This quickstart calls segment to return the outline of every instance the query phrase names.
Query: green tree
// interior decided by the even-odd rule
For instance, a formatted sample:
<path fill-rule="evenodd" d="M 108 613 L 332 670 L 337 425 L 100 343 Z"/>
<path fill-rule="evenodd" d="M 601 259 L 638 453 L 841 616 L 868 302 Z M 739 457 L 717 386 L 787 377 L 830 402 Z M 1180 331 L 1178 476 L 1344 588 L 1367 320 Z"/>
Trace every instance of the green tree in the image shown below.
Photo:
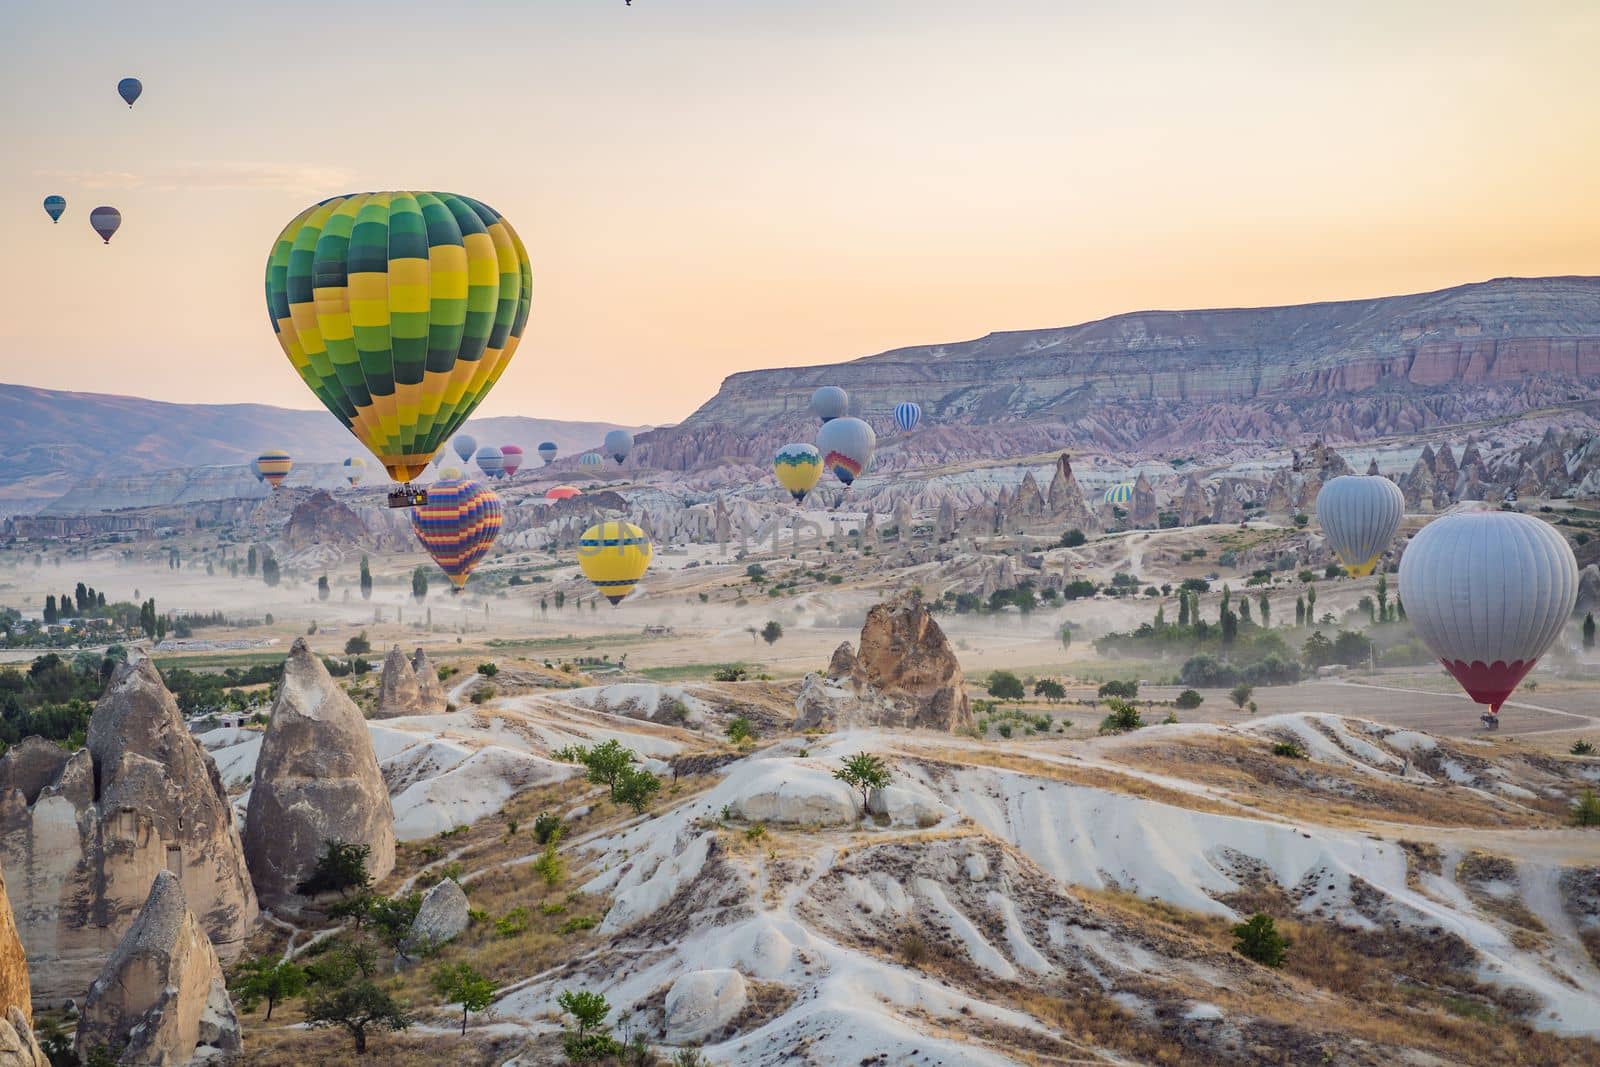
<path fill-rule="evenodd" d="M 603 995 L 592 991 L 575 991 L 567 990 L 558 995 L 557 1002 L 564 1012 L 572 1016 L 577 1029 L 564 1031 L 562 1037 L 563 1050 L 569 1061 L 575 1063 L 594 1062 L 616 1054 L 620 1049 L 604 1021 L 612 1009 Z"/>
<path fill-rule="evenodd" d="M 558 850 L 558 846 L 562 831 L 559 824 L 550 836 L 544 840 L 544 845 L 539 858 L 534 863 L 535 873 L 539 875 L 548 888 L 555 888 L 566 877 L 566 865 Z"/>
<path fill-rule="evenodd" d="M 344 646 L 345 655 L 363 655 L 371 652 L 371 645 L 366 631 L 362 630 L 358 635 L 353 636 L 347 640 Z"/>
<path fill-rule="evenodd" d="M 329 598 L 331 592 L 328 578 L 325 574 L 319 577 L 317 586 L 319 599 L 325 601 Z"/>
<path fill-rule="evenodd" d="M 373 583 L 368 558 L 364 553 L 360 562 L 360 573 L 359 582 L 361 595 L 364 600 L 371 600 Z"/>
<path fill-rule="evenodd" d="M 1582 641 L 1584 649 L 1591 650 L 1596 646 L 1596 625 L 1593 614 L 1589 612 L 1585 616 L 1582 626 Z"/>
<path fill-rule="evenodd" d="M 43 611 L 43 621 L 47 624 L 53 624 L 57 622 L 59 617 L 56 599 L 53 594 L 48 594 L 46 598 L 45 605 Z"/>
<path fill-rule="evenodd" d="M 1380 573 L 1377 578 L 1376 589 L 1376 613 L 1378 622 L 1389 622 L 1388 585 L 1388 581 L 1386 573 Z"/>
<path fill-rule="evenodd" d="M 608 786 L 612 801 L 617 800 L 617 784 L 622 773 L 633 761 L 634 753 L 620 744 L 615 738 L 588 749 L 582 761 L 587 768 L 587 780 L 592 783 Z"/>
<path fill-rule="evenodd" d="M 1065 698 L 1065 687 L 1060 683 L 1051 679 L 1039 679 L 1035 684 L 1033 692 L 1035 696 L 1042 697 L 1051 703 L 1057 703 Z"/>
<path fill-rule="evenodd" d="M 363 1056 L 366 1052 L 370 1033 L 383 1030 L 395 1031 L 408 1028 L 412 1021 L 404 1005 L 373 981 L 375 957 L 369 946 L 354 945 L 326 954 L 316 965 L 312 984 L 306 998 L 305 1022 L 313 1028 L 338 1026 L 346 1030 L 354 1040 L 356 1053 Z"/>
<path fill-rule="evenodd" d="M 628 805 L 637 814 L 642 814 L 661 787 L 660 779 L 655 775 L 646 769 L 629 766 L 623 769 L 619 775 L 614 791 L 614 796 L 617 802 Z"/>
<path fill-rule="evenodd" d="M 1314 625 L 1315 621 L 1315 608 L 1317 597 L 1315 586 L 1308 586 L 1305 593 L 1306 601 L 1306 621 L 1308 625 Z"/>
<path fill-rule="evenodd" d="M 1144 725 L 1141 714 L 1136 706 L 1122 698 L 1112 697 L 1105 702 L 1110 713 L 1102 720 L 1100 729 L 1104 733 L 1116 733 L 1127 732 L 1142 728 Z"/>
<path fill-rule="evenodd" d="M 1013 672 L 998 670 L 991 673 L 988 680 L 987 691 L 989 695 L 1001 700 L 1022 700 L 1026 695 L 1023 683 Z"/>
<path fill-rule="evenodd" d="M 1246 958 L 1270 967 L 1280 967 L 1284 962 L 1289 942 L 1276 931 L 1274 919 L 1266 914 L 1258 913 L 1245 922 L 1232 927 L 1232 933 L 1235 941 L 1234 950 Z"/>
<path fill-rule="evenodd" d="M 1057 636 L 1061 643 L 1064 651 L 1070 650 L 1073 635 L 1070 623 L 1063 622 L 1058 629 Z"/>
<path fill-rule="evenodd" d="M 1221 642 L 1225 646 L 1232 645 L 1237 640 L 1238 618 L 1230 608 L 1224 606 L 1220 615 Z"/>
<path fill-rule="evenodd" d="M 1117 680 L 1113 679 L 1101 684 L 1096 692 L 1099 699 L 1116 698 L 1127 700 L 1135 700 L 1138 695 L 1138 682 L 1134 680 Z"/>
<path fill-rule="evenodd" d="M 465 1037 L 469 1012 L 481 1011 L 492 1003 L 496 985 L 466 962 L 441 966 L 434 970 L 430 977 L 430 982 L 436 994 L 447 1003 L 461 1004 L 463 1010 L 460 1033 Z"/>
<path fill-rule="evenodd" d="M 1245 623 L 1251 623 L 1251 603 L 1247 595 L 1242 595 L 1239 604 L 1239 620 Z"/>
<path fill-rule="evenodd" d="M 1072 548 L 1079 547 L 1085 544 L 1087 540 L 1086 536 L 1082 530 L 1077 528 L 1073 528 L 1065 531 L 1058 542 L 1060 547 Z"/>
<path fill-rule="evenodd" d="M 1271 611 L 1269 598 L 1266 591 L 1259 592 L 1258 601 L 1259 612 L 1262 628 L 1270 628 L 1271 624 Z"/>
<path fill-rule="evenodd" d="M 833 777 L 843 782 L 860 793 L 865 813 L 872 789 L 884 789 L 890 784 L 891 774 L 885 760 L 874 754 L 861 752 L 842 759 L 842 766 L 834 771 Z"/>
<path fill-rule="evenodd" d="M 261 575 L 265 584 L 270 587 L 278 586 L 280 579 L 280 571 L 278 563 L 274 557 L 269 556 L 262 561 L 261 568 Z"/>
<path fill-rule="evenodd" d="M 1180 593 L 1180 599 L 1178 617 L 1178 625 L 1186 629 L 1190 624 L 1190 614 L 1188 597 L 1186 593 Z"/>
<path fill-rule="evenodd" d="M 742 744 L 748 741 L 753 741 L 756 735 L 750 719 L 746 716 L 740 715 L 730 721 L 726 729 L 726 735 L 729 741 L 735 744 Z"/>
<path fill-rule="evenodd" d="M 1593 788 L 1586 788 L 1580 796 L 1574 807 L 1573 814 L 1573 824 L 1580 827 L 1591 827 L 1600 826 L 1600 797 L 1595 792 Z"/>
<path fill-rule="evenodd" d="M 429 586 L 427 567 L 420 565 L 414 569 L 411 582 L 412 595 L 417 602 L 422 602 L 428 596 Z"/>
<path fill-rule="evenodd" d="M 1203 702 L 1203 698 L 1199 692 L 1193 689 L 1185 689 L 1175 698 L 1174 703 L 1176 707 L 1186 710 L 1191 710 L 1198 707 Z"/>
<path fill-rule="evenodd" d="M 783 627 L 776 621 L 769 620 L 760 632 L 760 636 L 770 645 L 774 644 L 778 640 L 783 636 Z"/>
<path fill-rule="evenodd" d="M 1241 681 L 1233 687 L 1230 693 L 1230 698 L 1237 708 L 1243 710 L 1250 701 L 1254 688 L 1250 683 Z"/>
<path fill-rule="evenodd" d="M 258 550 L 253 544 L 248 550 L 246 566 L 246 572 L 248 576 L 252 577 L 256 576 L 258 564 Z"/>
<path fill-rule="evenodd" d="M 553 596 L 554 604 L 557 611 L 562 610 L 566 599 L 566 594 L 561 590 L 556 590 Z"/>
<path fill-rule="evenodd" d="M 265 1021 L 270 1021 L 274 1007 L 278 1002 L 298 996 L 306 989 L 307 973 L 303 968 L 274 956 L 258 956 L 242 964 L 235 973 L 233 987 L 235 1000 L 244 1011 L 252 1011 L 264 1000 L 266 1004 Z"/>
<path fill-rule="evenodd" d="M 1296 627 L 1303 627 L 1306 623 L 1306 610 L 1304 596 L 1297 596 L 1296 603 Z"/>
<path fill-rule="evenodd" d="M 310 875 L 297 884 L 296 892 L 305 896 L 313 896 L 327 892 L 337 892 L 344 896 L 351 890 L 364 891 L 371 889 L 372 878 L 366 867 L 372 848 L 365 844 L 356 844 L 330 840 L 325 845 L 323 853 L 319 856 Z"/>

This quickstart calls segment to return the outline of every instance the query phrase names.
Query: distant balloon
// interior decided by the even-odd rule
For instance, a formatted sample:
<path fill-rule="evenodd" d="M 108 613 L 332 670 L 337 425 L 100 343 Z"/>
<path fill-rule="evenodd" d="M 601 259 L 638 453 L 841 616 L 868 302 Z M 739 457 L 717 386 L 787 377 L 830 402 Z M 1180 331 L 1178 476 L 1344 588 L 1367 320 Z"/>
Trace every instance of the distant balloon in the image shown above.
<path fill-rule="evenodd" d="M 816 446 L 822 457 L 824 465 L 847 487 L 870 466 L 876 448 L 876 435 L 870 426 L 861 419 L 846 416 L 833 418 L 826 422 L 819 433 Z"/>
<path fill-rule="evenodd" d="M 811 411 L 824 423 L 845 415 L 848 409 L 848 394 L 841 388 L 834 386 L 819 387 L 813 394 L 810 403 Z"/>
<path fill-rule="evenodd" d="M 130 109 L 142 94 L 142 84 L 139 79 L 132 77 L 125 77 L 117 83 L 117 91 Z"/>
<path fill-rule="evenodd" d="M 1428 524 L 1412 538 L 1401 558 L 1398 590 L 1408 618 L 1420 638 L 1475 701 L 1488 705 L 1493 715 L 1559 635 L 1576 606 L 1579 572 L 1574 554 L 1564 538 L 1547 524 L 1523 514 L 1495 511 L 1471 511 L 1445 515 Z"/>
<path fill-rule="evenodd" d="M 1132 501 L 1134 493 L 1134 482 L 1124 482 L 1113 485 L 1105 491 L 1102 498 L 1104 503 L 1114 506 L 1126 505 Z"/>
<path fill-rule="evenodd" d="M 117 208 L 107 206 L 102 206 L 94 208 L 90 215 L 91 226 L 107 245 L 120 226 L 121 222 L 121 215 Z"/>
<path fill-rule="evenodd" d="M 415 535 L 458 591 L 465 585 L 473 570 L 487 553 L 498 535 L 503 519 L 500 498 L 492 489 L 473 481 L 449 480 L 429 486 L 427 503 L 411 510 L 411 521 Z"/>
<path fill-rule="evenodd" d="M 578 552 L 580 570 L 614 606 L 630 594 L 649 566 L 652 556 L 652 543 L 639 527 L 627 522 L 607 521 L 588 528 L 580 537 Z"/>
<path fill-rule="evenodd" d="M 264 475 L 261 469 L 259 457 L 251 461 L 250 467 L 251 471 L 258 483 L 264 482 Z"/>
<path fill-rule="evenodd" d="M 607 432 L 603 442 L 603 452 L 613 458 L 620 466 L 632 451 L 634 444 L 633 434 L 625 430 L 618 429 Z"/>
<path fill-rule="evenodd" d="M 576 487 L 568 485 L 561 485 L 550 488 L 545 494 L 545 500 L 556 501 L 568 499 L 582 495 L 581 490 Z"/>
<path fill-rule="evenodd" d="M 1370 574 L 1394 537 L 1404 513 L 1405 502 L 1402 492 L 1394 482 L 1379 475 L 1365 476 L 1345 476 L 1332 478 L 1319 491 L 1315 506 L 1318 520 L 1330 545 L 1339 557 L 1348 575 L 1358 577 Z"/>
<path fill-rule="evenodd" d="M 289 453 L 280 449 L 272 449 L 259 454 L 254 464 L 259 478 L 266 482 L 275 490 L 280 486 L 293 467 L 293 461 Z"/>
<path fill-rule="evenodd" d="M 462 462 L 469 462 L 472 458 L 478 447 L 474 437 L 467 434 L 460 434 L 452 442 L 453 449 Z"/>
<path fill-rule="evenodd" d="M 359 482 L 366 465 L 363 458 L 355 456 L 351 456 L 346 459 L 343 464 L 348 482 L 352 487 Z"/>
<path fill-rule="evenodd" d="M 909 431 L 919 423 L 922 414 L 922 410 L 919 405 L 913 402 L 902 402 L 894 408 L 894 419 L 900 431 Z"/>
<path fill-rule="evenodd" d="M 492 478 L 500 478 L 504 472 L 504 458 L 500 449 L 493 446 L 485 446 L 476 451 L 476 462 L 484 474 Z"/>
<path fill-rule="evenodd" d="M 603 459 L 599 454 L 590 452 L 581 456 L 579 461 L 581 466 L 588 467 L 597 467 L 603 465 Z"/>
<path fill-rule="evenodd" d="M 815 446 L 803 443 L 793 443 L 785 446 L 778 451 L 774 460 L 774 473 L 781 486 L 788 491 L 796 502 L 801 502 L 810 490 L 814 488 L 821 476 L 823 467 L 821 454 Z"/>
<path fill-rule="evenodd" d="M 511 477 L 520 469 L 524 456 L 524 451 L 520 446 L 513 444 L 502 445 L 500 450 L 503 458 L 503 469 L 506 477 Z"/>
<path fill-rule="evenodd" d="M 61 216 L 65 211 L 67 204 L 65 198 L 59 195 L 49 195 L 43 201 L 44 210 L 51 219 L 53 223 L 58 221 Z"/>
<path fill-rule="evenodd" d="M 558 452 L 558 446 L 553 442 L 548 441 L 538 444 L 537 451 L 545 466 L 549 465 L 557 458 Z"/>
<path fill-rule="evenodd" d="M 452 465 L 439 468 L 436 484 L 447 481 L 456 481 L 463 480 L 465 476 L 461 468 Z"/>

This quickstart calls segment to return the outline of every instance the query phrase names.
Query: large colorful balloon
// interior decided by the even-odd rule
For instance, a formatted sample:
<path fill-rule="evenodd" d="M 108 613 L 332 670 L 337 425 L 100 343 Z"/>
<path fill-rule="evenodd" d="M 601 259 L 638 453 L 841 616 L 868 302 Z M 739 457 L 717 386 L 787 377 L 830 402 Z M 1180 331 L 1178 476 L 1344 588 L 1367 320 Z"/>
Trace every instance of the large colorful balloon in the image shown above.
<path fill-rule="evenodd" d="M 117 92 L 129 107 L 130 110 L 142 93 L 142 82 L 138 79 L 131 76 L 120 79 L 117 85 Z"/>
<path fill-rule="evenodd" d="M 53 223 L 57 222 L 66 209 L 67 203 L 64 197 L 57 195 L 50 195 L 44 199 L 43 204 L 44 210 L 51 219 Z"/>
<path fill-rule="evenodd" d="M 921 418 L 922 410 L 919 405 L 914 402 L 903 402 L 896 405 L 893 413 L 896 424 L 901 431 L 909 431 L 917 425 Z"/>
<path fill-rule="evenodd" d="M 558 452 L 558 446 L 553 442 L 548 441 L 538 444 L 537 451 L 545 466 L 549 465 L 557 458 Z"/>
<path fill-rule="evenodd" d="M 293 460 L 287 452 L 280 449 L 272 449 L 261 453 L 254 462 L 254 467 L 260 479 L 266 481 L 274 491 L 280 486 L 293 467 Z"/>
<path fill-rule="evenodd" d="M 846 416 L 832 418 L 822 427 L 817 439 L 817 449 L 821 453 L 824 465 L 847 487 L 870 466 L 875 451 L 876 435 L 870 426 L 861 419 Z"/>
<path fill-rule="evenodd" d="M 114 207 L 104 206 L 94 208 L 90 215 L 91 226 L 107 245 L 120 226 L 121 222 L 120 212 Z"/>
<path fill-rule="evenodd" d="M 452 442 L 452 447 L 459 459 L 463 462 L 469 462 L 478 448 L 476 440 L 471 434 L 459 434 Z"/>
<path fill-rule="evenodd" d="M 568 485 L 559 485 L 549 489 L 545 494 L 545 499 L 552 502 L 582 496 L 581 490 L 576 487 Z"/>
<path fill-rule="evenodd" d="M 802 501 L 809 491 L 814 488 L 821 476 L 823 467 L 821 454 L 815 446 L 803 443 L 793 443 L 785 446 L 778 451 L 774 460 L 774 473 L 781 486 L 788 491 L 797 503 Z"/>
<path fill-rule="evenodd" d="M 343 462 L 344 469 L 349 485 L 354 486 L 359 482 L 366 465 L 363 458 L 356 456 L 350 456 Z"/>
<path fill-rule="evenodd" d="M 607 521 L 588 528 L 580 537 L 578 553 L 580 570 L 614 606 L 630 594 L 646 572 L 652 557 L 652 543 L 639 527 L 627 522 Z"/>
<path fill-rule="evenodd" d="M 1315 507 L 1319 522 L 1330 545 L 1339 557 L 1350 577 L 1370 575 L 1397 531 L 1404 512 L 1404 495 L 1393 481 L 1378 475 L 1364 476 L 1339 476 L 1328 481 L 1318 493 Z"/>
<path fill-rule="evenodd" d="M 848 395 L 844 389 L 834 386 L 819 387 L 813 394 L 810 403 L 811 411 L 825 424 L 836 418 L 844 417 L 848 409 Z"/>
<path fill-rule="evenodd" d="M 504 475 L 504 458 L 500 449 L 493 446 L 484 446 L 478 450 L 475 457 L 478 465 L 484 474 L 492 478 L 498 478 Z"/>
<path fill-rule="evenodd" d="M 1131 502 L 1134 494 L 1134 484 L 1130 482 L 1122 482 L 1109 487 L 1104 493 L 1102 498 L 1104 503 L 1113 506 L 1122 506 Z"/>
<path fill-rule="evenodd" d="M 633 435 L 625 430 L 618 429 L 607 432 L 603 442 L 603 452 L 612 458 L 620 465 L 632 451 L 634 443 Z"/>
<path fill-rule="evenodd" d="M 1493 715 L 1559 635 L 1575 608 L 1579 579 L 1575 556 L 1564 538 L 1546 523 L 1514 512 L 1469 511 L 1445 515 L 1428 524 L 1414 536 L 1402 555 L 1398 587 L 1407 617 L 1422 640 L 1475 701 L 1488 705 Z"/>
<path fill-rule="evenodd" d="M 487 553 L 498 535 L 503 520 L 500 498 L 492 489 L 473 481 L 449 480 L 429 486 L 427 503 L 411 510 L 411 521 L 415 535 L 458 591 L 465 585 L 473 570 Z"/>
<path fill-rule="evenodd" d="M 266 265 L 266 292 L 270 316 L 286 356 L 313 392 L 380 461 L 393 479 L 404 482 L 416 476 L 486 396 L 514 356 L 529 314 L 532 273 L 526 249 L 506 219 L 480 201 L 447 192 L 379 192 L 345 195 L 326 200 L 297 215 L 277 238 Z"/>
<path fill-rule="evenodd" d="M 597 453 L 590 452 L 581 456 L 579 462 L 581 466 L 588 467 L 598 467 L 603 465 L 603 458 Z"/>
<path fill-rule="evenodd" d="M 524 451 L 520 446 L 513 444 L 507 444 L 500 447 L 503 460 L 503 470 L 506 477 L 511 477 L 520 469 L 524 456 Z"/>

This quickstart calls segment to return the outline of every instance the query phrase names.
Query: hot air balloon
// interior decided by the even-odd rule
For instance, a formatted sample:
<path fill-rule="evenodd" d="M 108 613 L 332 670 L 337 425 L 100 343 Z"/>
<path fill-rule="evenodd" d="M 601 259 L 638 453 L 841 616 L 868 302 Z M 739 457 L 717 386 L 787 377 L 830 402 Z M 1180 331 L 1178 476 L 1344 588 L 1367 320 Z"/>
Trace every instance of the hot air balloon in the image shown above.
<path fill-rule="evenodd" d="M 64 197 L 57 195 L 50 195 L 44 199 L 43 204 L 44 210 L 51 219 L 53 223 L 57 222 L 66 209 L 67 203 Z"/>
<path fill-rule="evenodd" d="M 603 452 L 613 458 L 620 466 L 631 452 L 634 444 L 634 439 L 632 434 L 625 430 L 618 429 L 607 432 L 603 442 Z"/>
<path fill-rule="evenodd" d="M 652 543 L 639 527 L 627 522 L 607 521 L 588 528 L 580 537 L 578 553 L 580 570 L 614 606 L 630 594 L 646 572 L 652 557 Z"/>
<path fill-rule="evenodd" d="M 824 465 L 847 487 L 869 467 L 875 451 L 876 435 L 870 426 L 859 418 L 845 416 L 832 418 L 822 428 L 818 435 L 816 448 L 821 453 Z"/>
<path fill-rule="evenodd" d="M 1130 482 L 1122 482 L 1110 487 L 1103 493 L 1103 503 L 1114 506 L 1122 506 L 1131 502 L 1134 494 L 1134 484 Z"/>
<path fill-rule="evenodd" d="M 254 462 L 255 468 L 260 478 L 268 483 L 274 491 L 280 486 L 293 467 L 293 461 L 289 453 L 280 449 L 272 449 L 261 453 Z"/>
<path fill-rule="evenodd" d="M 920 406 L 914 402 L 903 402 L 896 405 L 893 413 L 896 424 L 901 431 L 908 431 L 915 427 L 920 420 L 922 412 Z"/>
<path fill-rule="evenodd" d="M 816 446 L 803 443 L 793 443 L 785 446 L 778 451 L 774 460 L 774 473 L 781 486 L 789 492 L 797 503 L 802 501 L 807 494 L 819 481 L 822 471 L 822 456 Z"/>
<path fill-rule="evenodd" d="M 522 464 L 524 456 L 524 451 L 520 446 L 513 444 L 502 445 L 500 450 L 503 458 L 503 468 L 505 476 L 509 478 L 515 474 Z"/>
<path fill-rule="evenodd" d="M 544 465 L 547 466 L 555 460 L 559 451 L 557 445 L 553 442 L 548 441 L 538 444 L 537 451 L 542 460 Z"/>
<path fill-rule="evenodd" d="M 487 553 L 497 536 L 502 524 L 501 500 L 493 490 L 479 483 L 465 480 L 447 480 L 430 486 L 426 502 L 411 511 L 411 521 L 415 535 L 458 591 L 465 585 L 472 571 Z"/>
<path fill-rule="evenodd" d="M 346 459 L 343 464 L 348 482 L 352 487 L 359 482 L 366 465 L 364 459 L 356 456 L 351 456 Z"/>
<path fill-rule="evenodd" d="M 117 92 L 131 109 L 142 93 L 142 84 L 139 79 L 132 77 L 124 77 L 117 84 Z"/>
<path fill-rule="evenodd" d="M 1319 522 L 1329 543 L 1341 560 L 1348 575 L 1358 577 L 1370 574 L 1394 537 L 1404 513 L 1404 497 L 1396 483 L 1380 475 L 1365 476 L 1339 476 L 1328 481 L 1319 491 L 1315 506 Z"/>
<path fill-rule="evenodd" d="M 277 238 L 266 266 L 266 292 L 270 316 L 286 356 L 314 393 L 377 458 L 394 480 L 405 482 L 419 474 L 489 392 L 516 352 L 529 312 L 532 274 L 526 250 L 506 219 L 479 201 L 446 192 L 380 192 L 345 195 L 326 200 L 297 215 Z M 470 442 L 458 454 L 465 461 L 477 443 Z"/>
<path fill-rule="evenodd" d="M 90 215 L 91 226 L 107 245 L 120 226 L 121 220 L 120 212 L 116 208 L 108 206 L 102 206 L 94 208 Z"/>
<path fill-rule="evenodd" d="M 451 465 L 439 469 L 437 482 L 457 480 L 463 480 L 465 476 L 461 468 Z"/>
<path fill-rule="evenodd" d="M 825 424 L 846 414 L 848 407 L 848 394 L 841 388 L 834 386 L 819 387 L 813 394 L 810 403 L 811 411 Z"/>
<path fill-rule="evenodd" d="M 453 440 L 452 446 L 459 459 L 463 462 L 470 462 L 478 447 L 474 437 L 467 434 L 460 434 Z"/>
<path fill-rule="evenodd" d="M 568 485 L 561 485 L 550 488 L 545 494 L 545 500 L 556 501 L 573 498 L 582 495 L 581 490 L 576 487 Z"/>
<path fill-rule="evenodd" d="M 484 446 L 478 450 L 475 457 L 478 465 L 484 474 L 492 478 L 500 478 L 504 472 L 504 459 L 501 450 L 493 446 Z"/>
<path fill-rule="evenodd" d="M 1491 726 L 1500 707 L 1558 636 L 1575 607 L 1580 577 L 1574 554 L 1564 538 L 1547 524 L 1522 514 L 1494 511 L 1469 511 L 1448 514 L 1431 522 L 1412 538 L 1401 559 L 1398 590 L 1407 615 L 1418 635 L 1474 700 L 1488 706 Z"/>
<path fill-rule="evenodd" d="M 261 469 L 259 457 L 251 462 L 250 467 L 251 471 L 258 483 L 264 482 L 264 476 Z"/>
<path fill-rule="evenodd" d="M 603 459 L 599 454 L 590 452 L 581 456 L 579 462 L 581 466 L 588 467 L 597 467 L 603 465 Z"/>

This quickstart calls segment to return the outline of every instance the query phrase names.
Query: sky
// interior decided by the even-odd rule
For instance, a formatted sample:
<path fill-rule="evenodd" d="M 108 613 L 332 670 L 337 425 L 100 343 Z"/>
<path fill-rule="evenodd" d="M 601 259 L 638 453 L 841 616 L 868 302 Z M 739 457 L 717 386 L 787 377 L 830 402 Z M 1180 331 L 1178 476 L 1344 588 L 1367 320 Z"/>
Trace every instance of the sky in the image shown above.
<path fill-rule="evenodd" d="M 1305 4 L 996 0 L 458 0 L 452 3 L 105 3 L 11 0 L 0 12 L 0 381 L 193 401 L 316 405 L 276 344 L 263 303 L 262 268 L 271 241 L 296 212 L 329 194 L 374 189 L 440 189 L 476 196 L 508 216 L 528 246 L 535 274 L 532 315 L 519 353 L 479 413 L 659 424 L 682 419 L 736 370 L 835 362 L 905 345 L 963 340 L 997 330 L 1047 328 L 1139 309 L 1266 305 L 1422 291 L 1496 276 L 1600 273 L 1600 111 L 1594 105 L 1600 5 L 1589 0 Z M 109 247 L 88 230 L 88 209 L 116 205 L 124 224 Z M 145 95 L 130 112 L 114 89 L 130 73 L 144 80 Z M 68 198 L 68 214 L 52 227 L 40 204 L 52 192 Z"/>

